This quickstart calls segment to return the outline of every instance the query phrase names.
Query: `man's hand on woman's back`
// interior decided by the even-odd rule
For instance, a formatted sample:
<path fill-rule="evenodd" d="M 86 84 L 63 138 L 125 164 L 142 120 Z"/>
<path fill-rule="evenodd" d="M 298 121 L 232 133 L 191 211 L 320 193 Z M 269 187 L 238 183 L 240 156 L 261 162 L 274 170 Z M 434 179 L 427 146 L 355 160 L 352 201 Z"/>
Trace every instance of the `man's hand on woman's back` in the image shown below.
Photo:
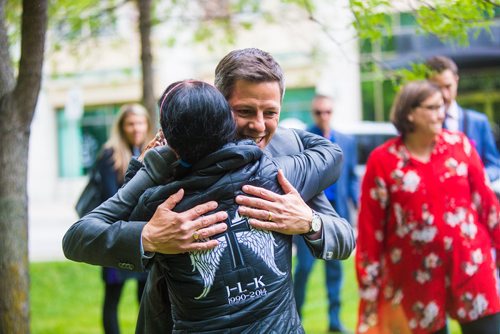
<path fill-rule="evenodd" d="M 171 210 L 181 201 L 184 195 L 184 190 L 180 189 L 179 191 L 172 195 L 160 205 L 158 207 L 153 216 L 144 227 L 142 233 L 142 240 L 144 251 L 168 254 L 176 254 L 193 251 L 205 250 L 215 248 L 218 244 L 218 240 L 209 240 L 208 238 L 214 235 L 224 232 L 227 228 L 225 221 L 228 217 L 225 211 L 217 212 L 209 215 L 203 216 L 206 213 L 217 209 L 217 203 L 213 201 L 198 205 L 191 209 L 184 212 L 178 213 Z"/>

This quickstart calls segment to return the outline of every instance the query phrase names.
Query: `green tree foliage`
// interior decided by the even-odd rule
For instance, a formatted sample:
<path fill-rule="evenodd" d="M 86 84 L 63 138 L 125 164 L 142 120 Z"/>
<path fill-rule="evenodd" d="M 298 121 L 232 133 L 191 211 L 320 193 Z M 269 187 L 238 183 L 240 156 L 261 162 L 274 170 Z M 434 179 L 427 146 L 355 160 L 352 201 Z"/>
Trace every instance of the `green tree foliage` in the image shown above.
<path fill-rule="evenodd" d="M 431 34 L 437 37 L 444 43 L 467 46 L 470 42 L 471 31 L 474 38 L 483 30 L 488 31 L 495 18 L 495 11 L 500 8 L 500 2 L 487 0 L 437 0 L 431 1 L 427 0 L 407 1 L 367 0 L 350 0 L 350 7 L 355 19 L 353 23 L 361 39 L 366 39 L 370 43 L 382 43 L 392 36 L 393 14 L 397 6 L 406 3 L 409 12 L 414 15 L 417 27 L 417 33 L 426 35 Z M 385 76 L 391 79 L 396 87 L 408 81 L 423 79 L 427 76 L 428 69 L 422 64 L 411 64 L 409 69 L 401 69 L 393 71 L 384 71 Z M 374 59 L 374 63 L 378 62 Z"/>
<path fill-rule="evenodd" d="M 435 5 L 422 6 L 417 9 L 416 14 L 417 22 L 422 32 L 433 34 L 438 37 L 443 41 L 451 39 L 455 40 L 459 45 L 468 45 L 469 41 L 468 36 L 468 30 L 474 30 L 476 38 L 482 29 L 489 31 L 489 27 L 495 14 L 495 8 L 500 6 L 500 2 L 484 0 L 457 0 L 453 1 L 436 1 Z"/>
<path fill-rule="evenodd" d="M 317 4 L 324 0 L 215 0 L 211 1 L 199 0 L 151 0 L 151 27 L 168 22 L 173 24 L 172 33 L 163 37 L 162 44 L 172 47 L 176 45 L 178 32 L 188 27 L 193 29 L 192 42 L 205 44 L 210 51 L 220 44 L 234 44 L 241 29 L 250 30 L 259 22 L 264 22 L 278 24 L 287 19 L 283 9 L 289 6 L 301 9 L 308 15 L 303 17 L 317 23 L 325 33 L 330 31 L 330 23 L 318 20 Z M 499 0 L 345 0 L 352 14 L 352 25 L 355 29 L 358 38 L 373 43 L 382 43 L 391 38 L 394 16 L 390 13 L 396 13 L 402 9 L 413 14 L 417 25 L 417 33 L 434 35 L 444 42 L 467 46 L 471 30 L 475 37 L 482 30 L 488 30 L 500 5 Z M 115 23 L 117 10 L 126 4 L 132 2 L 140 2 L 145 0 L 49 0 L 49 29 L 57 32 L 48 47 L 57 50 L 63 45 L 73 45 L 75 50 L 82 51 L 81 41 L 94 38 Z M 19 22 L 20 12 L 20 0 L 7 1 L 7 22 Z M 8 26 L 11 45 L 16 45 L 17 36 L 19 36 L 18 25 L 14 24 Z M 408 80 L 414 77 L 408 70 L 388 72 L 387 75 Z M 342 48 L 340 43 L 330 36 L 333 42 Z M 267 6 L 271 1 L 276 6 Z M 275 8 L 274 12 L 268 8 Z"/>
<path fill-rule="evenodd" d="M 468 33 L 471 29 L 477 33 L 483 29 L 487 31 L 495 15 L 495 10 L 500 7 L 500 2 L 496 0 L 404 0 L 397 1 L 382 0 L 349 0 L 348 5 L 353 15 L 352 25 L 357 30 L 357 37 L 375 42 L 392 35 L 392 14 L 403 8 L 415 15 L 419 33 L 432 34 L 447 42 L 454 41 L 462 46 L 469 43 Z M 238 28 L 251 29 L 258 20 L 279 24 L 283 13 L 279 12 L 270 12 L 265 5 L 266 1 L 252 0 L 216 0 L 212 1 L 198 0 L 152 0 L 152 9 L 151 22 L 152 26 L 163 23 L 175 21 L 179 23 L 178 27 L 189 25 L 196 27 L 192 42 L 206 42 L 216 44 L 212 39 L 221 42 L 234 43 Z M 58 31 L 58 39 L 53 41 L 53 46 L 58 46 L 62 43 L 76 42 L 97 36 L 102 30 L 114 24 L 116 20 L 116 11 L 127 3 L 141 0 L 49 0 L 49 29 Z M 11 0 L 6 2 L 6 18 L 11 46 L 15 45 L 19 38 L 20 0 Z M 275 3 L 300 8 L 307 12 L 309 19 L 315 20 L 327 29 L 329 23 L 316 20 L 317 12 L 316 0 L 274 0 Z M 169 36 L 165 36 L 165 44 L 175 45 L 175 31 Z M 283 7 L 276 5 L 277 11 L 282 11 Z"/>
<path fill-rule="evenodd" d="M 405 1 L 371 0 L 350 0 L 350 6 L 355 18 L 354 25 L 360 38 L 368 39 L 374 42 L 385 36 L 391 36 L 392 18 L 390 14 L 398 11 L 402 4 L 407 4 L 408 11 L 415 15 L 418 26 L 418 31 L 425 34 L 433 34 L 445 42 L 454 41 L 461 45 L 469 45 L 468 33 L 471 29 L 478 33 L 481 29 L 487 29 L 491 24 L 495 14 L 495 9 L 500 7 L 500 2 L 487 0 L 427 0 Z"/>
<path fill-rule="evenodd" d="M 373 42 L 380 40 L 386 35 L 391 35 L 392 31 L 392 16 L 386 14 L 394 10 L 391 5 L 391 1 L 385 0 L 350 0 L 350 7 L 354 17 L 353 25 L 358 33 L 359 38 L 371 40 Z"/>

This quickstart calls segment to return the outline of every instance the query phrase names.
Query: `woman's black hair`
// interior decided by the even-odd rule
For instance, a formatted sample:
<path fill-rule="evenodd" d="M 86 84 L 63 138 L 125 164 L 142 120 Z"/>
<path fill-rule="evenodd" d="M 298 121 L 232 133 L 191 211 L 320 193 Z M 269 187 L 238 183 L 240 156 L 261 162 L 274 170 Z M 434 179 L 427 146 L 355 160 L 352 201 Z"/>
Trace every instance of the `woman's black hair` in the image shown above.
<path fill-rule="evenodd" d="M 209 154 L 214 152 L 235 139 L 236 128 L 231 109 L 224 97 L 215 87 L 205 82 L 194 80 L 177 81 L 168 86 L 159 101 L 160 113 L 160 124 L 168 144 L 180 157 L 183 163 L 193 164 Z"/>

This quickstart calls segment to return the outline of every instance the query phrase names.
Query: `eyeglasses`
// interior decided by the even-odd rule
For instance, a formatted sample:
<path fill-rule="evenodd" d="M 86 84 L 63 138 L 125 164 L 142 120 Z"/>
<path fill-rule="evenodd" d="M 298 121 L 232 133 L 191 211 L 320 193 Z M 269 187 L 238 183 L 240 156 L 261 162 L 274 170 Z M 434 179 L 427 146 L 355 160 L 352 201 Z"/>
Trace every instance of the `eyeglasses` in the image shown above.
<path fill-rule="evenodd" d="M 315 116 L 322 116 L 320 115 L 325 114 L 330 115 L 332 112 L 332 110 L 322 110 L 317 109 L 313 110 Z"/>
<path fill-rule="evenodd" d="M 442 104 L 438 105 L 419 105 L 418 107 L 432 111 L 436 111 L 443 112 L 445 111 L 445 106 Z"/>

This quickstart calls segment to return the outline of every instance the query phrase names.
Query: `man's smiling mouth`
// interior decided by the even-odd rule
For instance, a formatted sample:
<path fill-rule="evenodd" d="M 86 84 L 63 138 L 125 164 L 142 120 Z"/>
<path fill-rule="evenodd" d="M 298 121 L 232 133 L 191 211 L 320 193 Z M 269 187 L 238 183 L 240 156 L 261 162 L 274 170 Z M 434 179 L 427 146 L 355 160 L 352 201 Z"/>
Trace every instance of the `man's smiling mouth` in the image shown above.
<path fill-rule="evenodd" d="M 263 141 L 264 137 L 250 137 L 248 138 L 252 140 L 257 144 L 259 144 Z"/>
<path fill-rule="evenodd" d="M 240 133 L 239 136 L 240 139 L 248 139 L 253 141 L 258 145 L 259 145 L 265 141 L 263 140 L 267 137 L 265 135 L 261 136 L 258 136 L 246 134 L 244 133 Z"/>

